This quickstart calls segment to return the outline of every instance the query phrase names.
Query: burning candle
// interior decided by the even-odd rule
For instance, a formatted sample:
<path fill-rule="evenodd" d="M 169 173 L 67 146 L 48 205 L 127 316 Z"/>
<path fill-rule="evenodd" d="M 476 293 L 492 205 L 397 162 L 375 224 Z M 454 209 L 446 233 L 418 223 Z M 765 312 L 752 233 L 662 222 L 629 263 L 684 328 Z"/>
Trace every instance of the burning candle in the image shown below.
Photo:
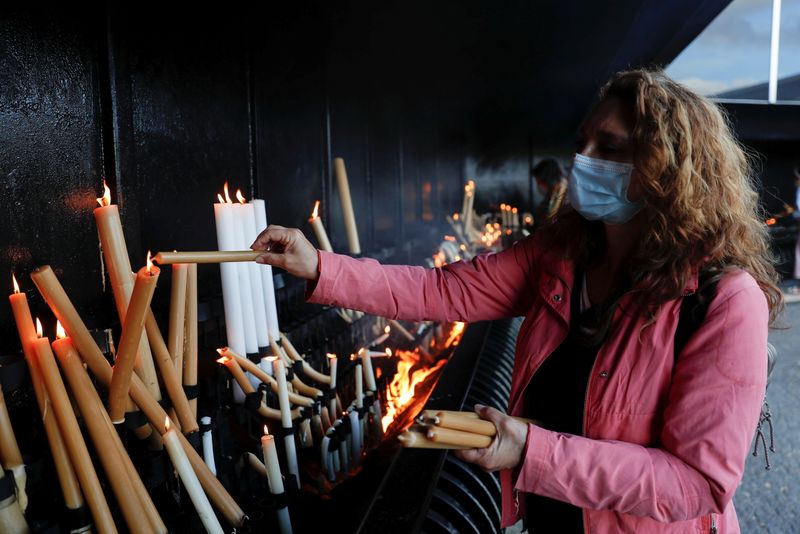
<path fill-rule="evenodd" d="M 201 435 L 204 461 L 212 473 L 216 476 L 216 471 L 211 424 L 211 419 L 208 415 L 201 418 L 201 423 L 203 427 Z"/>
<path fill-rule="evenodd" d="M 187 292 L 185 316 L 185 358 L 183 370 L 183 384 L 188 389 L 195 389 L 197 385 L 198 328 L 198 311 L 197 264 L 189 264 L 187 283 Z M 195 394 L 192 399 L 188 399 L 192 420 L 196 420 L 197 410 L 197 399 Z M 180 418 L 182 428 L 185 422 Z"/>
<path fill-rule="evenodd" d="M 31 316 L 25 293 L 20 293 L 16 279 L 12 276 L 14 291 L 9 297 L 23 351 L 29 370 L 39 408 L 64 499 L 66 507 L 71 510 L 76 510 L 84 505 L 83 497 L 72 465 L 63 442 L 58 425 L 49 406 L 50 401 L 32 349 L 32 344 L 37 337 Z M 18 489 L 18 495 L 24 495 L 24 484 L 22 490 Z M 19 480 L 16 473 L 15 480 Z"/>
<path fill-rule="evenodd" d="M 114 425 L 125 420 L 124 413 L 127 401 L 132 371 L 142 335 L 145 318 L 149 308 L 159 275 L 159 269 L 153 266 L 148 252 L 147 264 L 138 271 L 134 287 L 126 314 L 109 391 L 109 414 Z"/>
<path fill-rule="evenodd" d="M 31 276 L 39 291 L 57 318 L 61 321 L 85 362 L 90 368 L 96 379 L 107 386 L 111 380 L 112 370 L 90 333 L 81 319 L 52 269 L 45 265 L 37 269 Z M 208 468 L 189 442 L 180 436 L 182 445 L 204 488 L 219 510 L 233 526 L 241 526 L 246 515 Z M 130 389 L 130 395 L 146 416 L 154 428 L 162 428 L 166 415 L 160 404 L 151 396 L 138 376 L 133 376 Z"/>
<path fill-rule="evenodd" d="M 227 344 L 233 348 L 237 353 L 246 354 L 247 350 L 245 339 L 243 309 L 240 300 L 239 278 L 236 266 L 228 263 L 222 263 L 220 267 L 223 293 L 223 301 L 227 339 Z M 226 198 L 219 197 L 220 203 L 214 203 L 214 209 L 218 247 L 220 251 L 235 250 L 235 223 L 232 202 L 229 196 L 226 181 L 224 190 Z"/>
<path fill-rule="evenodd" d="M 207 532 L 211 534 L 223 534 L 223 530 L 211 507 L 210 503 L 204 492 L 196 475 L 185 453 L 177 434 L 170 426 L 169 418 L 165 418 L 164 424 L 165 432 L 161 435 L 171 461 L 189 495 L 192 502 Z"/>
<path fill-rule="evenodd" d="M 272 363 L 275 377 L 278 387 L 278 395 L 281 418 L 281 424 L 285 433 L 284 441 L 287 458 L 287 466 L 290 476 L 294 476 L 299 484 L 299 472 L 294 437 L 292 430 L 293 425 L 289 402 L 286 378 L 286 373 L 283 360 L 277 356 L 272 356 Z"/>
<path fill-rule="evenodd" d="M 320 249 L 325 251 L 332 252 L 333 250 L 323 223 L 319 215 L 319 210 L 320 202 L 318 199 L 315 203 L 311 216 L 308 221 L 311 225 Z"/>
<path fill-rule="evenodd" d="M 167 344 L 169 353 L 174 364 L 179 374 L 182 375 L 183 369 L 183 359 L 185 324 L 186 301 L 188 274 L 188 264 L 182 263 L 172 264 L 172 273 L 168 329 Z"/>
<path fill-rule="evenodd" d="M 359 239 L 350 191 L 349 183 L 343 158 L 334 158 L 334 167 L 346 230 L 350 255 L 357 255 L 361 254 Z"/>
<path fill-rule="evenodd" d="M 253 332 L 256 344 L 256 353 L 268 345 L 267 333 L 268 328 L 262 283 L 262 279 L 258 264 L 254 263 L 241 264 L 239 269 L 245 269 L 249 277 L 250 290 L 249 294 L 254 326 Z M 237 248 L 244 251 L 257 237 L 254 206 L 248 203 L 238 189 L 236 196 L 241 204 L 235 206 L 237 217 Z M 245 307 L 245 313 L 249 310 Z"/>
<path fill-rule="evenodd" d="M 513 219 L 513 225 L 514 229 L 519 229 L 520 225 L 519 211 L 517 207 L 513 207 L 511 211 L 512 211 Z"/>
<path fill-rule="evenodd" d="M 280 331 L 277 311 L 272 268 L 270 265 L 259 265 L 259 269 L 262 279 L 262 285 L 264 292 L 264 298 L 267 320 L 269 334 L 276 337 Z M 254 208 L 256 228 L 257 234 L 267 228 L 267 219 L 265 202 L 261 199 L 253 199 L 251 202 Z"/>
<path fill-rule="evenodd" d="M 94 214 L 106 268 L 108 272 L 120 322 L 124 323 L 135 281 L 131 275 L 132 271 L 119 212 L 118 206 L 110 203 L 110 191 L 104 180 L 104 196 L 97 199 L 99 207 L 94 209 Z M 161 394 L 158 385 L 158 380 L 149 346 L 146 337 L 142 333 L 138 350 L 139 356 L 135 370 L 156 400 L 161 400 Z"/>
<path fill-rule="evenodd" d="M 64 337 L 63 330 L 59 333 L 61 337 L 51 344 L 58 357 L 94 446 L 121 510 L 128 528 L 132 532 L 146 533 L 151 532 L 168 532 L 157 513 L 143 485 L 141 495 L 136 491 L 132 477 L 139 478 L 135 469 L 129 470 L 125 465 L 126 454 L 122 454 L 123 447 L 114 442 L 119 439 L 115 430 L 105 423 L 102 403 L 90 381 L 84 372 L 77 353 L 69 338 Z M 46 358 L 39 361 L 44 369 L 56 363 L 50 358 Z M 144 499 L 149 503 L 149 508 L 155 516 L 147 513 Z M 126 318 L 135 313 L 130 309 Z M 136 298 L 136 288 L 130 302 Z M 141 521 L 144 516 L 148 521 Z M 57 373 L 56 368 L 50 371 Z"/>
<path fill-rule="evenodd" d="M 218 350 L 219 354 L 226 357 L 234 358 L 242 369 L 254 375 L 260 381 L 271 386 L 272 391 L 278 394 L 278 388 L 276 379 L 254 363 L 226 347 Z M 297 405 L 309 407 L 313 405 L 314 401 L 310 398 L 291 392 L 288 393 L 290 403 Z M 261 361 L 264 367 L 268 368 L 272 373 L 272 363 L 269 357 L 264 357 Z"/>
<path fill-rule="evenodd" d="M 94 520 L 94 527 L 101 532 L 117 532 L 113 519 L 84 441 L 71 404 L 55 362 L 48 338 L 41 337 L 33 341 L 32 347 L 47 391 L 52 402 L 50 408 L 54 411 L 63 438 Z"/>
<path fill-rule="evenodd" d="M 464 188 L 464 201 L 462 214 L 462 218 L 465 232 L 468 232 L 472 224 L 472 220 L 474 201 L 475 183 L 473 180 L 469 180 Z"/>
<path fill-rule="evenodd" d="M 285 491 L 282 478 L 276 449 L 273 436 L 269 434 L 268 428 L 264 424 L 264 434 L 261 439 L 262 450 L 268 478 L 268 483 L 270 491 L 273 495 L 282 495 Z M 280 529 L 283 534 L 291 534 L 292 528 L 287 506 L 283 506 L 277 510 Z"/>

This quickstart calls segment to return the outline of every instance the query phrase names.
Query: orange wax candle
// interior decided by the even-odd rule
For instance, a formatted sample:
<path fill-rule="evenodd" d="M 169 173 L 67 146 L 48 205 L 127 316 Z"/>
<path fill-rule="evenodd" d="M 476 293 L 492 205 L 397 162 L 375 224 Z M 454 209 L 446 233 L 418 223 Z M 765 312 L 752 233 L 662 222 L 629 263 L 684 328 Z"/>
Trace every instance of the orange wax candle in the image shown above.
<path fill-rule="evenodd" d="M 242 369 L 252 374 L 264 383 L 270 385 L 271 389 L 277 394 L 278 391 L 277 382 L 273 377 L 269 375 L 254 363 L 246 358 L 232 351 L 228 346 L 218 350 L 221 355 L 235 358 Z M 297 405 L 311 407 L 314 402 L 311 398 L 290 392 L 289 397 L 290 402 Z"/>
<path fill-rule="evenodd" d="M 217 349 L 221 356 L 217 361 L 228 369 L 245 394 L 250 394 L 256 391 L 235 358 L 230 356 L 224 355 L 222 349 Z M 281 416 L 281 412 L 273 408 L 269 407 L 263 402 L 261 402 L 258 411 L 261 416 L 269 419 L 280 420 Z"/>
<path fill-rule="evenodd" d="M 16 484 L 19 491 L 19 506 L 24 511 L 27 506 L 27 496 L 25 490 L 26 476 L 25 469 L 21 453 L 19 449 L 10 419 L 1 386 L 0 388 L 0 460 L 2 460 L 3 467 L 14 472 Z"/>
<path fill-rule="evenodd" d="M 183 364 L 184 337 L 188 270 L 188 264 L 182 263 L 172 264 L 172 277 L 167 344 L 169 352 L 175 366 L 178 371 L 179 376 L 182 376 Z"/>
<path fill-rule="evenodd" d="M 118 206 L 110 203 L 110 191 L 104 181 L 104 196 L 97 199 L 99 206 L 93 212 L 96 223 L 106 269 L 107 269 L 120 321 L 124 324 L 125 318 L 134 286 L 134 281 L 131 275 L 132 271 L 119 212 Z M 139 356 L 135 370 L 156 400 L 160 400 L 161 396 L 151 352 L 146 337 L 142 334 L 139 345 Z"/>
<path fill-rule="evenodd" d="M 49 406 L 49 400 L 32 348 L 32 344 L 37 337 L 30 312 L 26 295 L 20 292 L 15 278 L 13 282 L 15 293 L 9 297 L 19 336 L 28 367 L 51 452 L 53 458 L 65 503 L 68 509 L 74 510 L 83 506 L 84 502 L 76 476 L 63 442 L 58 425 Z"/>
<path fill-rule="evenodd" d="M 198 309 L 197 264 L 191 263 L 188 268 L 185 321 L 183 380 L 184 386 L 193 387 L 197 386 L 197 364 L 198 342 Z M 192 417 L 196 421 L 197 407 L 197 399 L 194 398 L 188 401 Z"/>
<path fill-rule="evenodd" d="M 100 532 L 117 532 L 114 521 L 105 498 L 103 490 L 91 461 L 88 450 L 84 441 L 71 404 L 55 362 L 48 338 L 38 338 L 33 343 L 33 347 L 42 376 L 49 396 L 53 400 L 50 406 L 55 413 L 63 438 L 93 517 L 95 528 Z"/>
<path fill-rule="evenodd" d="M 83 359 L 97 379 L 105 385 L 110 384 L 112 372 L 111 368 L 75 309 L 52 269 L 46 265 L 39 268 L 31 274 L 31 278 L 57 318 L 61 321 Z M 241 526 L 245 518 L 245 514 L 200 457 L 188 441 L 179 436 L 183 447 L 204 489 L 220 511 L 233 526 Z M 163 432 L 166 413 L 157 401 L 148 391 L 138 376 L 132 376 L 130 395 L 148 419 L 153 427 Z"/>
<path fill-rule="evenodd" d="M 135 363 L 136 356 L 142 335 L 145 318 L 153 296 L 159 275 L 159 269 L 151 264 L 148 252 L 147 265 L 138 271 L 134 287 L 124 321 L 117 357 L 113 370 L 109 393 L 109 414 L 112 421 L 116 424 L 124 421 L 125 408 L 129 392 L 131 376 Z"/>
<path fill-rule="evenodd" d="M 320 249 L 325 251 L 332 252 L 333 250 L 323 223 L 318 213 L 319 209 L 320 201 L 316 201 L 312 214 L 308 221 L 311 225 Z"/>
<path fill-rule="evenodd" d="M 74 366 L 69 362 L 77 362 L 79 357 L 68 337 L 52 342 L 52 349 L 57 353 L 85 424 L 98 456 L 105 472 L 129 530 L 134 533 L 146 533 L 154 530 L 148 522 L 143 522 L 141 518 L 146 517 L 144 506 L 134 488 L 130 474 L 126 468 L 121 454 L 114 441 L 118 436 L 114 430 L 106 426 L 102 412 L 103 408 L 99 398 L 91 384 L 76 379 Z M 55 367 L 55 362 L 46 357 L 41 359 L 42 368 Z M 56 374 L 58 369 L 52 369 Z M 131 303 L 136 295 L 135 291 Z M 127 317 L 131 316 L 130 310 Z"/>

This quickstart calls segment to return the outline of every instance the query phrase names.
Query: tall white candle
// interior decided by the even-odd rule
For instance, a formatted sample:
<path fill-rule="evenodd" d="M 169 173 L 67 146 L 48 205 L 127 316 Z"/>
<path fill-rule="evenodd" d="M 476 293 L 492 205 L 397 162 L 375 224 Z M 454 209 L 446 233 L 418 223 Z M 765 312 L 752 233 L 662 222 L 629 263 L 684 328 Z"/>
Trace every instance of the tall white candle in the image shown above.
<path fill-rule="evenodd" d="M 278 396 L 281 415 L 281 423 L 284 430 L 292 429 L 292 419 L 289 401 L 285 367 L 282 358 L 273 355 L 270 359 L 273 367 L 273 371 L 278 387 Z M 297 459 L 294 435 L 289 433 L 284 437 L 287 460 L 287 467 L 289 474 L 296 477 L 299 484 L 299 471 Z"/>
<path fill-rule="evenodd" d="M 212 430 L 209 428 L 202 432 L 202 439 L 203 457 L 206 464 L 211 472 L 216 475 L 215 457 L 214 456 Z M 201 424 L 204 426 L 210 427 L 211 423 L 211 418 L 207 416 L 201 417 Z"/>
<path fill-rule="evenodd" d="M 261 443 L 270 491 L 274 495 L 280 495 L 285 491 L 273 436 L 269 434 L 266 424 L 264 427 L 264 435 L 261 439 Z M 281 507 L 277 512 L 280 530 L 282 534 L 292 534 L 292 527 L 288 511 L 288 507 Z"/>
<path fill-rule="evenodd" d="M 250 275 L 251 293 L 254 316 L 256 338 L 258 347 L 261 348 L 268 346 L 268 327 L 263 285 L 263 280 L 261 274 L 260 265 L 254 262 L 244 262 Z M 256 225 L 255 210 L 253 204 L 241 204 L 239 208 L 242 216 L 241 220 L 243 227 L 243 238 L 241 250 L 246 250 L 255 240 L 257 236 Z"/>
<path fill-rule="evenodd" d="M 190 497 L 207 532 L 223 534 L 223 530 L 208 500 L 175 432 L 170 426 L 169 418 L 166 418 L 165 423 L 166 432 L 162 436 L 163 442 L 171 461 Z"/>
<path fill-rule="evenodd" d="M 330 374 L 330 391 L 331 393 L 329 414 L 331 419 L 335 420 L 337 417 L 337 406 L 336 395 L 337 363 L 338 359 L 336 354 L 327 353 L 327 356 L 329 364 Z"/>
<path fill-rule="evenodd" d="M 353 464 L 357 466 L 359 464 L 362 447 L 361 446 L 361 426 L 357 410 L 353 409 L 348 414 L 351 426 L 351 433 L 352 437 L 351 444 L 351 452 Z"/>
<path fill-rule="evenodd" d="M 269 333 L 276 339 L 279 335 L 280 331 L 277 311 L 274 285 L 271 266 L 267 265 L 259 265 L 264 293 L 264 300 Z M 265 204 L 264 200 L 254 198 L 251 202 L 254 208 L 256 228 L 257 234 L 266 229 L 268 224 Z"/>
<path fill-rule="evenodd" d="M 253 288 L 251 283 L 249 262 L 236 263 L 240 294 L 240 304 L 242 308 L 246 350 L 248 354 L 257 354 L 259 347 L 256 328 L 256 320 L 252 296 Z M 237 250 L 242 250 L 248 247 L 252 242 L 245 243 L 244 222 L 245 215 L 242 204 L 235 204 L 232 206 L 234 215 L 234 245 Z"/>

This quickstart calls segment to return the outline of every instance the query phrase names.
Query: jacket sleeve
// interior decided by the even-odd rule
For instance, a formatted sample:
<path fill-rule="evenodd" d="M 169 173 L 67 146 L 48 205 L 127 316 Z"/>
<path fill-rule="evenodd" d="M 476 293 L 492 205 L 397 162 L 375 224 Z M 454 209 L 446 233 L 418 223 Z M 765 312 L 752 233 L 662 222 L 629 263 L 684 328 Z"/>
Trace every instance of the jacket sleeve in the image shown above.
<path fill-rule="evenodd" d="M 768 312 L 764 295 L 749 275 L 745 275 L 749 282 L 726 295 L 720 293 L 711 305 L 705 321 L 687 343 L 675 366 L 672 384 L 663 416 L 664 422 L 658 447 L 647 447 L 625 442 L 594 439 L 554 432 L 530 425 L 522 466 L 514 488 L 569 502 L 580 507 L 599 510 L 609 509 L 666 522 L 685 520 L 712 513 L 722 513 L 731 500 L 743 474 L 745 462 L 757 423 L 765 391 Z"/>
<path fill-rule="evenodd" d="M 480 255 L 469 261 L 462 261 L 433 269 L 414 266 L 382 265 L 371 259 L 356 259 L 346 256 L 320 251 L 320 275 L 315 287 L 310 287 L 309 301 L 358 310 L 385 317 L 411 320 L 460 321 L 470 322 L 501 318 L 524 314 L 530 306 L 535 247 L 533 237 L 529 237 L 500 252 Z"/>

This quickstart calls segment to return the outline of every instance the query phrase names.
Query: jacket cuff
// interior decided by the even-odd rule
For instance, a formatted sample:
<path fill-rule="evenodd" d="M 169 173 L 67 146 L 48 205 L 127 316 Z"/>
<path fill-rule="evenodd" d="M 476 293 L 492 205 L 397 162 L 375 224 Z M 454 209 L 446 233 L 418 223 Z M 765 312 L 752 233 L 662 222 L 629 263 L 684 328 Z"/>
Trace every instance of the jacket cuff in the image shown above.
<path fill-rule="evenodd" d="M 534 492 L 541 479 L 546 478 L 552 469 L 552 453 L 556 439 L 557 433 L 542 428 L 533 424 L 529 424 L 528 433 L 524 450 L 523 462 L 520 468 L 518 477 L 514 483 L 514 489 L 525 492 Z"/>
<path fill-rule="evenodd" d="M 312 303 L 323 304 L 328 304 L 331 302 L 334 283 L 340 268 L 341 258 L 336 254 L 320 250 L 317 250 L 318 258 L 318 270 L 319 276 L 316 281 L 307 281 L 305 295 L 307 301 Z"/>

